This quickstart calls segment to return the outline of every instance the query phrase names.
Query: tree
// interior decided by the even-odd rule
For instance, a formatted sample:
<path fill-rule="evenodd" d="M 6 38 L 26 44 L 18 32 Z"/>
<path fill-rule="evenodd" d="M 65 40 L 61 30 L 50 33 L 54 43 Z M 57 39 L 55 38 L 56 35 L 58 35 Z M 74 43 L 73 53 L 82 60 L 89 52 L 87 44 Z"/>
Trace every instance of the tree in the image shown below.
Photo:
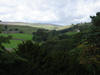
<path fill-rule="evenodd" d="M 85 67 L 89 67 L 88 70 L 89 70 L 93 73 L 92 74 L 96 75 L 97 71 L 98 73 L 100 69 L 100 59 L 99 61 L 100 57 L 100 41 L 99 43 L 100 39 L 100 12 L 99 12 L 95 15 L 97 16 L 90 16 L 92 20 L 93 26 L 92 24 L 91 28 L 88 33 L 85 33 L 87 34 L 83 36 L 85 36 L 84 45 L 85 46 L 82 46 L 86 48 L 83 48 L 83 51 L 81 55 L 81 59 L 82 58 L 86 60 L 85 62 L 88 62 L 84 64 L 86 64 L 89 65 Z"/>
<path fill-rule="evenodd" d="M 8 28 L 8 26 L 7 25 L 4 26 L 5 28 L 6 31 Z"/>
<path fill-rule="evenodd" d="M 0 37 L 0 49 L 3 50 L 6 48 L 1 44 L 5 43 L 9 43 L 9 40 L 13 37 L 9 36 L 7 37 L 1 36 Z"/>
<path fill-rule="evenodd" d="M 0 34 L 2 31 L 2 25 L 0 25 Z"/>
<path fill-rule="evenodd" d="M 23 31 L 19 31 L 19 33 L 25 33 Z"/>
<path fill-rule="evenodd" d="M 1 23 L 3 21 L 1 20 L 0 20 Z"/>
<path fill-rule="evenodd" d="M 20 29 L 16 28 L 13 30 L 17 31 Z"/>
<path fill-rule="evenodd" d="M 97 11 L 96 16 L 90 16 L 90 17 L 92 20 L 93 25 L 98 26 L 100 26 L 100 12 L 98 12 Z"/>
<path fill-rule="evenodd" d="M 8 33 L 8 26 L 6 25 L 4 26 L 6 33 Z"/>
<path fill-rule="evenodd" d="M 37 42 L 39 42 L 46 41 L 48 36 L 48 30 L 40 29 L 38 29 L 36 33 L 35 31 L 33 34 L 33 40 Z"/>

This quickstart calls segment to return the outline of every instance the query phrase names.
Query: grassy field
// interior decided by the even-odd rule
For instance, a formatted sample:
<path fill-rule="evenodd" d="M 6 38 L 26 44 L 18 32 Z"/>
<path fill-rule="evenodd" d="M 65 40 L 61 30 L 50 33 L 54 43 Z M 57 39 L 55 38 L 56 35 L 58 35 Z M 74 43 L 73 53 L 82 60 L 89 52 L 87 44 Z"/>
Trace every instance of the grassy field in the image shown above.
<path fill-rule="evenodd" d="M 4 48 L 11 48 L 9 49 L 15 48 L 20 44 L 23 42 L 19 40 L 10 40 L 10 43 L 6 43 L 5 45 L 5 43 L 2 45 L 6 47 Z"/>
<path fill-rule="evenodd" d="M 10 36 L 8 35 L 12 36 L 12 40 L 11 38 L 10 43 L 9 43 L 4 44 L 6 43 L 2 44 L 7 48 L 16 48 L 18 44 L 22 43 L 23 39 L 24 41 L 28 40 L 32 40 L 32 35 L 30 34 L 23 34 L 18 33 L 14 34 L 0 34 L 0 36 Z"/>
<path fill-rule="evenodd" d="M 79 32 L 69 32 L 65 33 L 66 35 L 71 36 L 77 34 Z"/>
<path fill-rule="evenodd" d="M 3 45 L 7 48 L 16 48 L 19 43 L 20 45 L 23 41 L 32 40 L 32 34 L 25 34 L 19 33 L 7 34 L 3 33 L 1 34 L 0 35 L 1 36 L 5 36 L 6 37 L 10 35 L 11 37 L 12 35 L 12 40 L 11 38 L 10 43 L 4 43 Z M 65 34 L 70 36 L 78 33 L 79 32 L 69 32 L 65 33 Z"/>

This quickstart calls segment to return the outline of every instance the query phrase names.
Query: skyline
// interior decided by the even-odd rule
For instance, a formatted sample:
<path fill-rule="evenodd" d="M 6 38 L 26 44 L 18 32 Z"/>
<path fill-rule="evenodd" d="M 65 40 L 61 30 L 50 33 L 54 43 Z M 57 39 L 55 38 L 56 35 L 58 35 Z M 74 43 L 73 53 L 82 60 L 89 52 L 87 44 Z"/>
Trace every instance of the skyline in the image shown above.
<path fill-rule="evenodd" d="M 11 0 L 13 1 L 9 0 L 0 0 L 0 20 L 4 21 L 15 22 L 22 22 L 39 23 L 47 23 L 61 25 L 67 25 L 80 23 L 85 22 L 89 22 L 91 21 L 90 16 L 93 15 L 97 14 L 95 13 L 100 11 L 100 0 L 73 0 L 75 1 L 71 0 Z"/>

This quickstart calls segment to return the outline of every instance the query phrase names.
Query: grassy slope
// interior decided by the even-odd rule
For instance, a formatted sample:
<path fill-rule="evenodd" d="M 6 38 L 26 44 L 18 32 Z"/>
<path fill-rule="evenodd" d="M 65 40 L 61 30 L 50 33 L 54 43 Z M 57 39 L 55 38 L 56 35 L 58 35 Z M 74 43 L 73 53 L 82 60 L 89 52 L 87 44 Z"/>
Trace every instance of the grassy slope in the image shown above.
<path fill-rule="evenodd" d="M 80 32 L 68 32 L 64 34 L 67 34 L 65 35 L 71 36 L 76 34 Z"/>
<path fill-rule="evenodd" d="M 14 38 L 15 39 L 10 40 L 10 43 L 6 44 L 2 44 L 7 48 L 16 48 L 18 44 L 22 43 L 22 40 L 32 40 L 32 35 L 30 34 L 22 34 L 19 33 L 15 34 L 0 34 L 0 36 L 6 36 L 11 35 L 13 39 Z M 19 39 L 19 40 L 18 41 L 18 39 Z"/>
<path fill-rule="evenodd" d="M 11 25 L 7 25 L 8 27 L 8 29 L 6 30 L 8 30 L 12 29 L 14 32 L 14 29 L 18 29 L 18 31 L 22 31 L 26 34 L 32 34 L 32 32 L 36 32 L 38 28 L 36 28 L 28 26 L 20 26 L 14 25 L 16 26 Z M 2 27 L 4 27 L 3 25 Z"/>
<path fill-rule="evenodd" d="M 38 28 L 36 28 L 28 26 L 9 26 L 9 29 L 15 29 L 16 28 L 22 31 L 27 34 L 28 33 L 29 34 L 33 32 L 37 31 Z"/>
<path fill-rule="evenodd" d="M 1 25 L 5 25 L 16 26 L 29 26 L 35 28 L 41 28 L 50 30 L 54 30 L 59 28 L 60 27 L 62 26 L 50 24 L 44 24 L 34 23 L 30 23 L 18 22 L 0 22 Z"/>
<path fill-rule="evenodd" d="M 62 26 L 56 29 L 57 31 L 67 29 L 71 27 L 72 27 L 72 25 L 68 25 L 66 26 Z"/>

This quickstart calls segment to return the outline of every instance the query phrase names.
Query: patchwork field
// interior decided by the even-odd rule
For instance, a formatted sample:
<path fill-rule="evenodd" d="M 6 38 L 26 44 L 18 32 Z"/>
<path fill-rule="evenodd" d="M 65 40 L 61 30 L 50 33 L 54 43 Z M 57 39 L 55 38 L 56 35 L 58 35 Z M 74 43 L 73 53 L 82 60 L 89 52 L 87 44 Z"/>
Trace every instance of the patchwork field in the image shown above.
<path fill-rule="evenodd" d="M 10 35 L 11 37 L 12 35 L 12 38 L 9 43 L 5 44 L 2 44 L 7 48 L 16 48 L 18 44 L 22 43 L 22 41 L 31 40 L 32 40 L 32 35 L 30 34 L 23 34 L 18 33 L 14 34 L 0 34 L 0 36 L 6 36 L 6 37 Z"/>

